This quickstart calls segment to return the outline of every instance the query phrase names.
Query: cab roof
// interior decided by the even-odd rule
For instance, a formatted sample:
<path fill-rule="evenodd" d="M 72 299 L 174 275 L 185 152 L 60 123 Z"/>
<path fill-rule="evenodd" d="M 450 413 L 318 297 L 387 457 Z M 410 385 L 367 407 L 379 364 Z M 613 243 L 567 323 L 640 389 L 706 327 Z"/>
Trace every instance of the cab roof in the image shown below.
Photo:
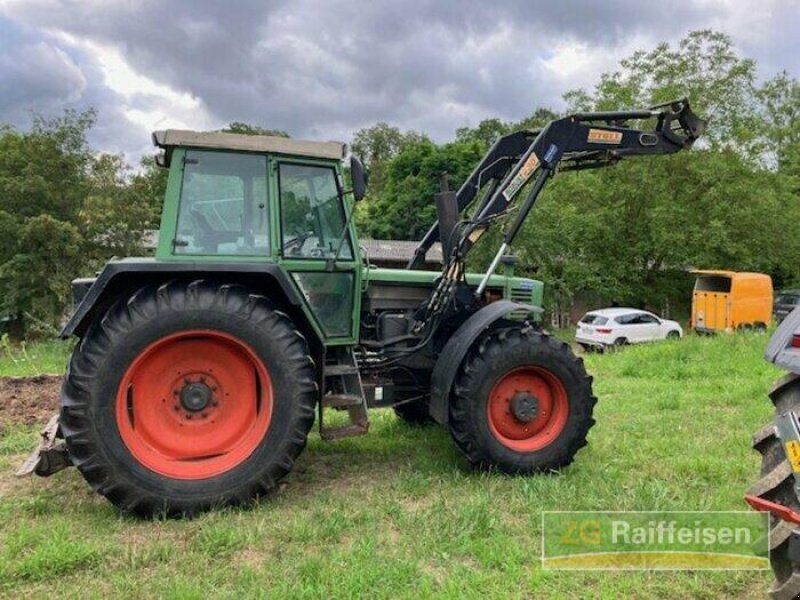
<path fill-rule="evenodd" d="M 341 160 L 345 157 L 347 150 L 347 144 L 340 142 L 324 142 L 297 140 L 275 136 L 237 134 L 221 132 L 200 132 L 185 130 L 169 129 L 155 132 L 151 135 L 155 146 L 168 150 L 175 147 L 184 147 L 231 150 L 270 153 L 336 160 Z"/>

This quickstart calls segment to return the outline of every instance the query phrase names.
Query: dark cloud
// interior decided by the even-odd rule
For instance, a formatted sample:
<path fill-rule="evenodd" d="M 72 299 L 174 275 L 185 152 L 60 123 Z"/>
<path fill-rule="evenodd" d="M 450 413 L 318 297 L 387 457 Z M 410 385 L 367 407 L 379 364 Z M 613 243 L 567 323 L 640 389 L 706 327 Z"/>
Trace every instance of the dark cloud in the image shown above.
<path fill-rule="evenodd" d="M 78 99 L 82 96 L 87 86 L 87 81 L 82 70 L 78 65 L 75 59 L 58 47 L 48 43 L 36 35 L 17 28 L 7 21 L 0 20 L 0 36 L 6 47 L 0 57 L 0 113 L 12 120 L 17 120 L 34 106 L 40 106 L 46 109 L 55 108 Z"/>
<path fill-rule="evenodd" d="M 92 56 L 39 31 L 18 25 L 0 16 L 0 38 L 2 45 L 0 56 L 0 122 L 23 128 L 28 127 L 34 114 L 50 117 L 60 114 L 64 109 L 86 110 L 92 107 L 99 109 L 99 116 L 92 133 L 92 141 L 95 146 L 109 151 L 126 153 L 133 162 L 137 162 L 144 149 L 149 133 L 142 127 L 129 121 L 124 114 L 124 99 L 104 85 L 104 78 L 100 68 Z"/>
<path fill-rule="evenodd" d="M 80 94 L 84 101 L 96 101 L 102 113 L 116 110 L 115 122 L 125 124 L 132 111 L 169 114 L 189 124 L 241 120 L 290 131 L 293 135 L 318 138 L 347 137 L 357 128 L 382 120 L 426 131 L 441 139 L 448 138 L 456 127 L 487 117 L 521 118 L 539 106 L 558 106 L 563 92 L 577 85 L 591 87 L 599 74 L 596 69 L 608 68 L 637 44 L 676 39 L 693 28 L 730 25 L 736 5 L 722 0 L 697 0 L 693 2 L 643 2 L 639 0 L 582 1 L 578 0 L 488 2 L 484 0 L 379 2 L 338 2 L 329 0 L 257 1 L 226 3 L 209 0 L 190 2 L 58 2 L 54 0 L 30 0 L 7 3 L 2 10 L 15 26 L 28 28 L 26 43 L 37 49 L 36 43 L 48 39 L 36 54 L 36 74 L 27 75 L 0 61 L 0 84 L 10 79 L 19 82 L 19 94 L 0 98 L 0 117 L 27 104 L 56 106 Z M 90 52 L 78 57 L 54 41 L 62 32 L 98 47 L 116 49 L 135 73 L 196 99 L 202 105 L 195 114 L 179 115 L 169 99 L 152 93 L 120 95 L 103 87 L 103 75 Z M 560 71 L 548 63 L 573 45 L 583 49 L 589 64 Z M 757 35 L 742 23 L 744 45 L 756 56 L 776 37 L 771 30 Z M 793 27 L 777 14 L 771 22 L 788 43 L 796 44 Z M 797 68 L 797 53 L 783 62 L 784 68 Z M 64 76 L 56 82 L 47 76 L 56 70 Z"/>

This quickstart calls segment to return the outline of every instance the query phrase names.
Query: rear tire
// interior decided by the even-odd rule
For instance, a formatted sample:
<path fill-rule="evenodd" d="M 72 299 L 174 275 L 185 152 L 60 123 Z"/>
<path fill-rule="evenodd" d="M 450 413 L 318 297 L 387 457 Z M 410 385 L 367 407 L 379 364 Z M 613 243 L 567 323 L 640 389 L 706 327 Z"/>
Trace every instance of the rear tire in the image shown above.
<path fill-rule="evenodd" d="M 623 337 L 615 339 L 613 343 L 609 344 L 604 347 L 604 352 L 616 352 L 622 349 L 623 347 L 628 345 L 629 343 L 627 339 Z"/>
<path fill-rule="evenodd" d="M 471 464 L 479 467 L 496 468 L 506 473 L 521 474 L 557 470 L 571 463 L 577 451 L 587 444 L 586 437 L 594 422 L 592 411 L 597 399 L 592 395 L 591 378 L 586 372 L 582 360 L 574 355 L 568 345 L 542 332 L 531 329 L 510 328 L 491 332 L 476 341 L 461 366 L 451 399 L 449 424 L 452 437 Z"/>
<path fill-rule="evenodd" d="M 775 432 L 774 424 L 770 423 L 754 436 L 753 448 L 762 455 L 760 478 L 750 489 L 748 493 L 789 507 L 796 511 L 800 511 L 800 502 L 794 492 L 792 470 L 782 445 Z M 778 599 L 791 599 L 800 596 L 800 563 L 791 560 L 789 556 L 789 538 L 793 525 L 770 516 L 770 559 L 776 581 L 770 591 L 772 597 Z M 790 374 L 778 381 L 770 394 L 778 415 L 790 410 L 800 413 L 800 375 Z"/>
<path fill-rule="evenodd" d="M 190 515 L 212 507 L 245 503 L 274 489 L 305 446 L 318 394 L 314 366 L 306 341 L 287 316 L 275 308 L 265 297 L 252 294 L 242 286 L 193 281 L 145 287 L 112 306 L 103 318 L 94 322 L 73 354 L 62 390 L 61 426 L 73 462 L 93 488 L 123 510 L 143 515 Z"/>

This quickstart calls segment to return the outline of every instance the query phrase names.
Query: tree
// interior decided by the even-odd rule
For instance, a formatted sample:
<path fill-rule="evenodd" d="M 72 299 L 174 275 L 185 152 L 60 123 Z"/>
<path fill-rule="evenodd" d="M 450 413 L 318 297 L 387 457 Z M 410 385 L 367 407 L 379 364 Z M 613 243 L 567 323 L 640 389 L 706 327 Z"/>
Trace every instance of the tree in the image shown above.
<path fill-rule="evenodd" d="M 144 159 L 141 172 L 131 176 L 129 167 L 121 155 L 99 154 L 92 162 L 89 175 L 89 189 L 82 203 L 77 225 L 83 238 L 87 261 L 99 266 L 110 256 L 128 256 L 142 254 L 144 231 L 158 228 L 161 205 L 166 184 L 166 170 L 156 166 L 151 156 Z"/>
<path fill-rule="evenodd" d="M 14 315 L 19 329 L 23 331 L 28 324 L 54 324 L 61 318 L 69 300 L 69 282 L 75 277 L 91 274 L 113 255 L 140 254 L 144 230 L 157 226 L 166 173 L 156 167 L 152 158 L 144 160 L 142 171 L 133 175 L 121 156 L 92 153 L 85 137 L 95 121 L 95 112 L 90 110 L 83 113 L 68 111 L 52 120 L 36 116 L 29 132 L 19 132 L 10 127 L 0 127 L 0 296 L 0 314 Z"/>
<path fill-rule="evenodd" d="M 733 145 L 755 159 L 761 148 L 756 145 L 758 131 L 755 60 L 739 56 L 730 37 L 722 33 L 709 30 L 692 31 L 674 47 L 667 43 L 661 43 L 651 50 L 639 50 L 621 61 L 617 70 L 603 74 L 592 95 L 582 90 L 574 90 L 564 95 L 571 111 L 590 110 L 611 110 L 649 106 L 689 96 L 697 113 L 710 120 L 711 124 L 706 134 L 705 143 L 712 146 Z"/>
<path fill-rule="evenodd" d="M 427 136 L 413 131 L 401 132 L 400 129 L 385 122 L 380 122 L 373 126 L 361 129 L 354 134 L 351 146 L 352 152 L 362 160 L 369 178 L 369 183 L 367 192 L 368 196 L 364 204 L 365 206 L 375 199 L 383 196 L 387 177 L 387 166 L 404 148 L 429 142 Z"/>
<path fill-rule="evenodd" d="M 456 130 L 456 142 L 477 142 L 487 148 L 498 138 L 509 133 L 511 129 L 512 125 L 497 118 L 490 118 L 482 120 L 475 128 L 466 127 L 462 127 Z"/>
<path fill-rule="evenodd" d="M 757 93 L 763 109 L 764 135 L 769 151 L 773 156 L 779 168 L 786 167 L 791 163 L 800 145 L 800 82 L 784 71 L 766 81 Z"/>
<path fill-rule="evenodd" d="M 62 314 L 67 302 L 71 280 L 80 273 L 85 264 L 83 252 L 83 239 L 77 227 L 46 214 L 42 214 L 15 223 L 17 238 L 13 254 L 0 265 L 0 288 L 3 292 L 2 305 L 3 309 L 18 317 L 18 325 L 37 325 L 52 323 Z"/>
<path fill-rule="evenodd" d="M 531 115 L 512 125 L 510 129 L 513 131 L 525 129 L 534 130 L 539 129 L 546 125 L 547 123 L 560 117 L 560 115 L 549 108 L 541 107 L 535 110 Z"/>
<path fill-rule="evenodd" d="M 485 151 L 479 142 L 460 142 L 438 145 L 426 139 L 407 145 L 388 165 L 385 187 L 380 195 L 370 197 L 366 212 L 361 221 L 361 230 L 375 238 L 416 240 L 421 238 L 437 217 L 433 196 L 438 192 L 442 173 L 448 173 L 451 189 L 457 189 L 469 175 Z"/>

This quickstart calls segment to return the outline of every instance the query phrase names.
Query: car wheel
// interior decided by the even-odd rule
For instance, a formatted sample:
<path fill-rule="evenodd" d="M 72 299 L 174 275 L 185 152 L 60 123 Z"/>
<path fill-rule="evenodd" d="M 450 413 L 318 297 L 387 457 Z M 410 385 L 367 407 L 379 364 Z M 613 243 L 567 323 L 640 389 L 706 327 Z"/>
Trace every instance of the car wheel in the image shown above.
<path fill-rule="evenodd" d="M 620 337 L 615 340 L 612 344 L 606 346 L 605 350 L 612 352 L 620 350 L 623 347 L 629 344 L 628 338 Z"/>
<path fill-rule="evenodd" d="M 667 333 L 667 339 L 680 339 L 681 337 L 680 332 L 676 330 L 673 330 Z"/>

